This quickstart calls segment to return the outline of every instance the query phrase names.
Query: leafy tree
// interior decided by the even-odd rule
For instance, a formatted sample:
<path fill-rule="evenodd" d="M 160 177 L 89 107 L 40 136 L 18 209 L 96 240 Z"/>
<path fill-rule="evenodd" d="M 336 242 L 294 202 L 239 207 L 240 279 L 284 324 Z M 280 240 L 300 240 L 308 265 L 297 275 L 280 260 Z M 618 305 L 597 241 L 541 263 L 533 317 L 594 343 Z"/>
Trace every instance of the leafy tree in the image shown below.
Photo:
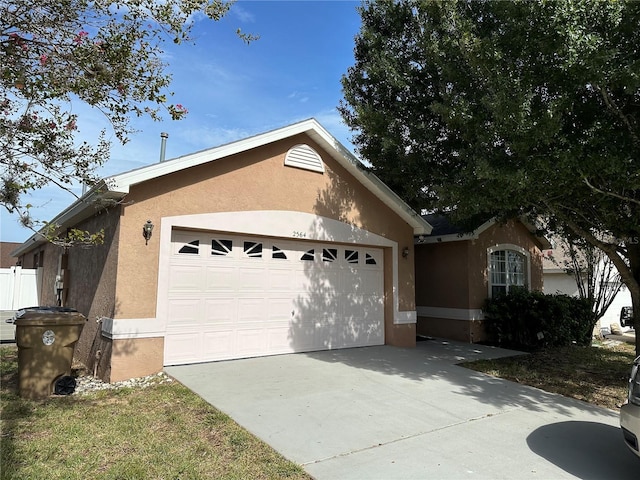
<path fill-rule="evenodd" d="M 354 131 L 354 144 L 376 173 L 416 207 L 449 212 L 458 223 L 486 214 L 502 218 L 524 214 L 545 219 L 556 232 L 563 228 L 607 253 L 632 295 L 636 328 L 640 328 L 640 46 L 640 2 L 628 1 L 608 2 L 591 0 L 543 1 L 399 1 L 366 2 L 360 9 L 362 25 L 355 44 L 355 63 L 343 78 L 344 99 L 339 108 L 345 121 Z M 640 354 L 640 335 L 635 346 Z"/>
<path fill-rule="evenodd" d="M 94 171 L 108 159 L 109 146 L 104 130 L 94 144 L 77 142 L 77 116 L 73 108 L 73 103 L 82 102 L 102 112 L 111 124 L 116 138 L 124 144 L 132 132 L 129 123 L 130 117 L 147 115 L 156 120 L 161 119 L 163 111 L 176 120 L 188 113 L 182 105 L 169 103 L 170 76 L 165 71 L 162 46 L 167 39 L 177 43 L 190 41 L 189 34 L 195 18 L 205 17 L 217 21 L 227 13 L 231 3 L 225 0 L 121 0 L 53 0 L 35 3 L 24 0 L 0 1 L 0 163 L 1 167 L 0 198 L 3 206 L 10 212 L 17 212 L 26 226 L 33 228 L 35 224 L 29 215 L 29 206 L 21 202 L 22 194 L 52 183 L 69 191 L 74 183 L 93 184 L 96 180 Z M 237 32 L 244 40 L 249 41 L 254 37 Z"/>

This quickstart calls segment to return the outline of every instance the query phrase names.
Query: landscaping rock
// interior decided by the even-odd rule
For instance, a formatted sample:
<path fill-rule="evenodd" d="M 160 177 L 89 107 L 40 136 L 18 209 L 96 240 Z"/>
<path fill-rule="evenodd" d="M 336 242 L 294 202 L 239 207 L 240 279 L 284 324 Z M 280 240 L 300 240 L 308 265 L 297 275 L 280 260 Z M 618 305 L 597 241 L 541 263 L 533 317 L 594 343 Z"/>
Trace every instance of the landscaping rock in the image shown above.
<path fill-rule="evenodd" d="M 111 383 L 104 382 L 97 378 L 89 375 L 76 377 L 77 384 L 74 395 L 81 395 L 103 390 L 115 390 L 123 388 L 145 388 L 149 386 L 154 385 L 173 382 L 173 379 L 163 372 L 160 372 L 156 374 L 143 377 L 135 378 L 119 382 Z"/>

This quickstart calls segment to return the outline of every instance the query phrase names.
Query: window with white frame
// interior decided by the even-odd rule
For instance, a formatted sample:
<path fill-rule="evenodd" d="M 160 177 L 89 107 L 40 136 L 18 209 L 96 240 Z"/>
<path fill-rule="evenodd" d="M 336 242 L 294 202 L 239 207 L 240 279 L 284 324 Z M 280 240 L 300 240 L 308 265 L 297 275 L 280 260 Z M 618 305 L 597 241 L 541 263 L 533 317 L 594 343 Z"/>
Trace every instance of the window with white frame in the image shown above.
<path fill-rule="evenodd" d="M 500 294 L 507 293 L 515 288 L 528 288 L 529 282 L 528 274 L 529 270 L 529 258 L 524 249 L 514 246 L 516 248 L 499 248 L 499 246 L 489 250 L 489 294 L 492 298 Z"/>

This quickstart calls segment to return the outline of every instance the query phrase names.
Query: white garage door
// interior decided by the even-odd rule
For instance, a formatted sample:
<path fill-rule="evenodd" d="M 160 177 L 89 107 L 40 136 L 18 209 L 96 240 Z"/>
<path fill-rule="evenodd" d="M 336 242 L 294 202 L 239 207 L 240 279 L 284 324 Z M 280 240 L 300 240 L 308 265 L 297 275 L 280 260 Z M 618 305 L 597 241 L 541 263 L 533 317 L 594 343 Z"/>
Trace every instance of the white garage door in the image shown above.
<path fill-rule="evenodd" d="M 170 365 L 318 350 L 384 344 L 383 253 L 381 249 L 297 241 L 235 236 L 226 234 L 174 231 L 172 237 L 164 363 Z"/>

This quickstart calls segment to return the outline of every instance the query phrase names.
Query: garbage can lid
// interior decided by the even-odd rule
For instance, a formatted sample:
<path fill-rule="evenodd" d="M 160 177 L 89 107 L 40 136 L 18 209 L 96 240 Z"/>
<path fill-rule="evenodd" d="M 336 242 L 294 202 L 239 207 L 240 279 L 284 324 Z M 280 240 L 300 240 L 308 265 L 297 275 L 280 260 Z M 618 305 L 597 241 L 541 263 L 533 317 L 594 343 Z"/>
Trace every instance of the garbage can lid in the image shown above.
<path fill-rule="evenodd" d="M 73 308 L 54 306 L 36 306 L 34 307 L 29 307 L 18 310 L 15 315 L 15 324 L 18 326 L 22 325 L 47 324 L 54 324 L 58 325 L 65 324 L 76 324 L 83 323 L 87 320 L 83 315 Z"/>
<path fill-rule="evenodd" d="M 15 317 L 19 318 L 23 316 L 28 312 L 46 313 L 62 313 L 77 312 L 77 310 L 68 307 L 54 306 L 34 306 L 32 307 L 27 307 L 17 310 Z"/>

